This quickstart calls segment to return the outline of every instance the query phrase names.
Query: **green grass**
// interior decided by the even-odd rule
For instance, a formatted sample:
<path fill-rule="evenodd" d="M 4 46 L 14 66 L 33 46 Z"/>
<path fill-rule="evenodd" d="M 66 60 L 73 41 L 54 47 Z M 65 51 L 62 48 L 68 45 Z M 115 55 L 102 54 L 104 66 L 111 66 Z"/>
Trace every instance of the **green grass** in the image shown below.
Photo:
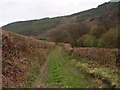
<path fill-rule="evenodd" d="M 116 70 L 116 68 L 106 67 L 104 67 L 98 64 L 93 61 L 88 60 L 83 58 L 78 57 L 70 56 L 69 55 L 65 53 L 63 48 L 59 46 L 56 46 L 51 52 L 49 56 L 48 65 L 46 70 L 47 72 L 47 76 L 44 82 L 45 85 L 50 88 L 57 88 L 55 87 L 64 88 L 97 88 L 102 87 L 105 85 L 98 80 L 104 80 L 110 83 L 112 84 L 110 85 L 116 85 L 118 88 L 118 82 L 117 84 L 118 79 L 118 75 L 116 73 L 112 73 Z M 33 66 L 31 70 L 33 73 L 27 77 L 29 78 L 31 82 L 30 85 L 31 85 L 37 81 L 37 77 L 40 75 L 39 68 L 36 66 Z M 35 61 L 37 62 L 36 59 L 35 57 Z M 37 65 L 37 63 L 35 64 Z M 92 73 L 92 77 L 91 75 Z"/>
<path fill-rule="evenodd" d="M 37 78 L 40 74 L 40 68 L 37 66 L 32 66 L 31 70 L 30 70 L 32 73 L 28 75 L 28 81 L 29 79 L 28 86 L 28 87 L 32 87 L 33 84 L 37 82 L 36 81 Z"/>
<path fill-rule="evenodd" d="M 89 64 L 92 64 L 94 62 L 90 61 L 86 60 L 86 59 L 73 56 L 71 56 L 66 53 L 65 52 L 63 49 L 63 47 L 61 51 L 63 57 L 64 57 L 66 61 L 65 61 L 67 65 L 68 65 L 72 68 L 71 69 L 73 68 L 76 69 L 77 72 L 80 72 L 80 76 L 82 77 L 82 80 L 81 80 L 84 84 L 85 88 L 97 88 L 101 86 L 101 82 L 90 75 L 79 68 L 77 66 L 78 61 L 80 60 L 82 64 L 84 62 L 85 64 L 85 62 Z M 85 69 L 84 67 L 83 69 Z M 87 67 L 86 69 L 88 69 Z"/>
<path fill-rule="evenodd" d="M 81 88 L 85 87 L 83 83 L 81 81 L 83 80 L 78 76 L 73 73 L 75 72 L 71 72 L 65 65 L 65 59 L 62 55 L 61 50 L 63 48 L 59 47 L 56 47 L 51 53 L 50 58 L 49 56 L 49 61 L 47 71 L 47 73 L 49 80 L 46 81 L 46 84 L 50 85 L 50 87 L 56 86 L 60 87 L 69 88 Z"/>
<path fill-rule="evenodd" d="M 33 20 L 28 21 L 24 21 L 12 23 L 4 27 L 2 27 L 6 30 L 13 32 L 23 34 L 25 34 L 32 35 L 30 34 L 35 35 L 33 34 L 37 35 L 38 35 L 45 30 L 48 30 L 54 28 L 58 25 L 59 25 L 60 21 L 61 22 L 59 18 L 49 18 L 47 19 Z"/>
<path fill-rule="evenodd" d="M 42 57 L 38 57 L 39 53 L 40 55 L 41 53 L 40 51 L 42 50 L 38 50 L 38 52 L 36 49 L 36 51 L 32 53 L 30 58 L 32 59 L 32 62 L 29 67 L 31 68 L 28 70 L 30 73 L 27 77 L 28 78 L 28 82 L 27 87 L 34 87 L 34 85 L 38 82 L 40 81 L 38 81 L 40 77 L 40 67 L 43 63 L 43 60 L 41 59 L 44 55 L 45 56 L 46 53 L 44 52 L 42 52 L 43 56 L 42 54 Z"/>
<path fill-rule="evenodd" d="M 71 66 L 76 68 L 78 71 L 89 75 L 93 75 L 95 78 L 99 78 L 99 79 L 107 81 L 105 82 L 108 83 L 113 86 L 116 85 L 114 86 L 118 87 L 118 74 L 113 72 L 119 71 L 117 69 L 117 67 L 112 68 L 114 67 L 106 67 L 102 66 L 97 63 L 93 61 L 88 60 L 83 58 L 71 56 L 69 56 L 65 53 L 63 53 L 63 56 L 67 58 L 66 59 L 69 65 L 71 65 Z"/>

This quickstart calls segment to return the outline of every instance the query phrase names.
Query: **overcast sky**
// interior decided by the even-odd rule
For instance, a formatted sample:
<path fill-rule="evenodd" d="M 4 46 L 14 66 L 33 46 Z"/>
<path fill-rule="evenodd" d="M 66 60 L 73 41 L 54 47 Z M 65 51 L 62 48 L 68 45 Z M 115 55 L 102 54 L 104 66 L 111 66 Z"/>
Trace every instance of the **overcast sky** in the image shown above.
<path fill-rule="evenodd" d="M 47 17 L 51 17 L 62 16 L 71 14 L 79 12 L 85 10 L 89 9 L 94 8 L 103 3 L 106 2 L 111 1 L 109 0 L 0 0 L 0 28 L 3 25 L 13 22 L 18 21 L 30 20 L 34 19 L 38 19 Z"/>

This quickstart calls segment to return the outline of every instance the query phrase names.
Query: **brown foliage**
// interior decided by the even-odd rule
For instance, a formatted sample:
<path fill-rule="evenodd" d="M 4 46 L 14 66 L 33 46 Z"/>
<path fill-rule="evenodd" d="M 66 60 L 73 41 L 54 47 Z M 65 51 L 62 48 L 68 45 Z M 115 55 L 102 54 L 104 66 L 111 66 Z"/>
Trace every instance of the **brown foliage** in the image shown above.
<path fill-rule="evenodd" d="M 83 23 L 70 23 L 68 24 L 63 25 L 65 26 L 61 26 L 50 32 L 49 34 L 50 38 L 51 36 L 50 41 L 61 42 L 65 42 L 70 43 L 74 46 L 75 45 L 77 45 L 77 39 L 81 36 L 89 32 L 89 28 L 87 24 Z"/>
<path fill-rule="evenodd" d="M 56 45 L 52 42 L 48 43 L 47 42 L 39 41 L 33 38 L 20 35 L 16 34 L 11 32 L 3 31 L 2 38 L 3 46 L 2 44 L 3 52 L 2 51 L 3 59 L 2 71 L 3 77 L 3 87 L 8 87 L 6 88 L 15 87 L 25 87 L 29 81 L 28 77 L 32 72 L 30 71 L 31 67 L 35 65 L 39 67 L 43 64 L 46 59 L 47 55 L 48 52 L 49 54 L 50 49 Z M 34 59 L 35 58 L 37 59 Z"/>
<path fill-rule="evenodd" d="M 115 67 L 116 66 L 117 52 L 118 52 L 117 49 L 112 50 L 114 49 L 100 48 L 88 48 L 90 47 L 82 48 L 83 47 L 79 48 L 72 48 L 70 44 L 68 43 L 59 43 L 59 45 L 63 46 L 66 53 L 68 53 L 70 55 L 77 56 L 78 57 L 85 58 L 89 60 L 95 61 L 100 64 L 102 65 Z"/>
<path fill-rule="evenodd" d="M 111 66 L 115 66 L 116 62 L 116 58 L 117 52 L 114 53 L 114 51 L 113 53 L 111 49 L 101 48 L 74 48 L 74 50 L 72 54 L 72 55 L 81 57 L 91 60 L 98 62 L 100 64 L 108 66 L 108 65 Z"/>
<path fill-rule="evenodd" d="M 72 54 L 73 50 L 72 46 L 70 45 L 72 44 L 66 43 L 61 43 L 57 44 L 60 45 L 64 47 L 65 52 L 69 54 L 70 56 Z"/>

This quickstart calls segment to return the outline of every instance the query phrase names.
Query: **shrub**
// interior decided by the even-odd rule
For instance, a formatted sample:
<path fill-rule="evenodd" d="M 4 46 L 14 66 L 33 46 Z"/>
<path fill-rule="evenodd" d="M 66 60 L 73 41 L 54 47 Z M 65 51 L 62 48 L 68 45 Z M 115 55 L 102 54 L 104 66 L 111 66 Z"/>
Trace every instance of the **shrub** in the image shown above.
<path fill-rule="evenodd" d="M 106 29 L 102 26 L 96 25 L 98 26 L 93 26 L 90 31 L 90 34 L 96 37 L 97 38 L 99 38 L 102 34 L 106 32 Z"/>
<path fill-rule="evenodd" d="M 105 33 L 102 37 L 102 38 L 99 39 L 98 44 L 99 47 L 104 47 L 113 48 L 117 48 L 118 46 L 118 30 L 116 28 L 112 28 L 114 29 L 111 29 Z"/>
<path fill-rule="evenodd" d="M 91 46 L 89 47 L 96 46 L 97 46 L 97 39 L 95 37 L 88 34 L 83 35 L 80 39 L 77 40 L 78 44 L 78 45 L 83 46 L 87 46 L 87 47 Z"/>
<path fill-rule="evenodd" d="M 89 33 L 89 29 L 90 30 L 88 25 L 84 23 L 68 23 L 70 24 L 66 24 L 57 28 L 53 30 L 49 33 L 49 37 L 51 37 L 50 40 L 57 42 L 67 42 L 72 44 L 72 46 L 76 46 L 77 44 L 77 39 L 81 36 L 87 33 Z"/>

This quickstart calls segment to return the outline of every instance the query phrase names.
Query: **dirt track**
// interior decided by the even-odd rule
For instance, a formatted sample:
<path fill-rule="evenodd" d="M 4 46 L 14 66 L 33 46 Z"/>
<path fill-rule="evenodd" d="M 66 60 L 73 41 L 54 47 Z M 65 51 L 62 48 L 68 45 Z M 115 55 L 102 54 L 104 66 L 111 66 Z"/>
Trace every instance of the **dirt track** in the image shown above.
<path fill-rule="evenodd" d="M 48 64 L 49 56 L 48 56 L 47 60 L 45 62 L 41 67 L 39 80 L 36 84 L 35 87 L 38 88 L 43 88 L 44 87 L 45 89 L 46 85 L 45 86 L 44 82 L 46 78 L 46 69 Z"/>
<path fill-rule="evenodd" d="M 91 76 L 86 76 L 82 73 L 84 72 L 80 72 L 74 67 L 72 67 L 68 62 L 67 64 L 66 58 L 61 54 L 62 48 L 60 47 L 56 47 L 58 48 L 53 49 L 51 53 L 49 55 L 46 61 L 41 68 L 39 79 L 38 79 L 36 84 L 35 85 L 36 88 L 47 88 L 52 87 L 53 89 L 53 87 L 57 88 L 66 87 L 66 86 L 67 85 L 67 87 L 69 87 L 69 85 L 70 84 L 66 83 L 67 84 L 62 86 L 60 86 L 61 82 L 63 84 L 62 80 L 68 82 L 70 82 L 65 80 L 68 80 L 66 79 L 70 80 L 72 78 L 73 81 L 72 82 L 70 85 L 75 84 L 73 85 L 77 85 L 75 86 L 70 86 L 70 87 L 87 87 L 87 88 L 97 86 L 94 84 L 98 84 L 98 87 L 100 84 L 100 86 L 108 88 L 109 87 L 108 84 L 102 82 L 102 81 Z M 67 77 L 66 75 L 65 78 L 59 79 L 59 77 L 61 77 L 62 74 L 65 75 L 67 71 L 67 75 L 71 75 Z M 77 79 L 77 81 L 82 83 L 80 83 L 83 86 L 79 86 L 79 83 L 78 83 L 74 84 L 74 81 L 76 81 L 76 77 Z M 57 81 L 55 80 L 60 81 L 56 84 L 52 84 L 55 82 Z M 47 79 L 49 81 L 50 81 L 47 85 L 46 83 Z M 51 64 L 50 62 L 52 62 L 52 66 L 53 67 L 47 65 Z M 51 74 L 47 72 L 50 70 L 50 72 L 54 72 L 52 73 Z M 54 74 L 53 77 L 51 77 L 52 75 L 53 74 Z M 50 78 L 51 78 L 55 78 L 51 80 Z M 55 62 L 53 61 L 55 58 Z M 52 69 L 49 69 L 50 67 Z M 61 67 L 62 64 L 62 69 Z M 59 66 L 60 64 L 60 68 Z M 61 73 L 59 72 L 63 72 Z M 57 77 L 58 79 L 56 79 Z M 60 71 L 57 71 L 58 70 Z"/>

